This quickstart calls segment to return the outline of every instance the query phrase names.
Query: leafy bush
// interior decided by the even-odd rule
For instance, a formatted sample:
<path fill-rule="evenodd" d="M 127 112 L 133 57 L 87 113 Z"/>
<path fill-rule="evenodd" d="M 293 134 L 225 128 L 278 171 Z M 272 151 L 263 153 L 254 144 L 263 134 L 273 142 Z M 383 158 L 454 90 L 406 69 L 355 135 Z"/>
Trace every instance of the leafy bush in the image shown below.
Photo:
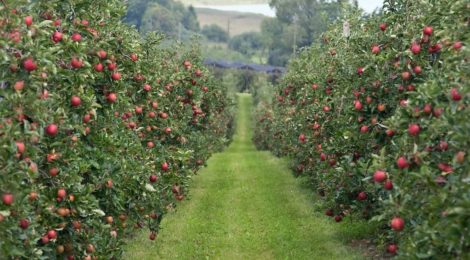
<path fill-rule="evenodd" d="M 230 138 L 232 117 L 225 108 L 229 102 L 224 89 L 211 79 L 202 64 L 197 45 L 188 48 L 178 45 L 166 50 L 159 46 L 162 36 L 151 34 L 143 41 L 137 31 L 121 23 L 121 18 L 125 11 L 121 1 L 59 0 L 37 1 L 16 0 L 0 2 L 0 97 L 0 175 L 0 236 L 0 258 L 51 259 L 59 258 L 112 259 L 120 256 L 124 240 L 133 229 L 147 226 L 150 230 L 149 239 L 155 239 L 163 215 L 187 195 L 187 183 L 213 152 L 222 148 Z"/>
<path fill-rule="evenodd" d="M 323 35 L 322 43 L 309 48 L 290 64 L 289 72 L 278 88 L 273 105 L 259 113 L 255 141 L 259 148 L 272 150 L 276 155 L 287 155 L 293 158 L 293 167 L 297 175 L 305 176 L 329 206 L 325 213 L 339 221 L 353 213 L 382 224 L 377 233 L 377 241 L 391 254 L 397 253 L 404 259 L 425 258 L 468 258 L 470 250 L 469 224 L 470 182 L 468 154 L 470 146 L 469 118 L 470 89 L 469 78 L 469 2 L 465 0 L 457 1 L 384 1 L 384 12 L 382 16 L 365 19 L 353 11 L 345 18 L 347 23 L 337 24 Z"/>
<path fill-rule="evenodd" d="M 262 49 L 263 47 L 262 37 L 260 33 L 254 32 L 247 32 L 249 33 L 245 33 L 232 37 L 229 42 L 229 47 L 234 50 L 239 52 L 245 55 L 251 55 L 255 54 L 258 50 Z"/>
<path fill-rule="evenodd" d="M 201 31 L 201 32 L 208 40 L 216 42 L 227 42 L 229 38 L 228 34 L 224 29 L 219 26 L 215 24 L 210 24 L 212 25 L 205 25 Z"/>

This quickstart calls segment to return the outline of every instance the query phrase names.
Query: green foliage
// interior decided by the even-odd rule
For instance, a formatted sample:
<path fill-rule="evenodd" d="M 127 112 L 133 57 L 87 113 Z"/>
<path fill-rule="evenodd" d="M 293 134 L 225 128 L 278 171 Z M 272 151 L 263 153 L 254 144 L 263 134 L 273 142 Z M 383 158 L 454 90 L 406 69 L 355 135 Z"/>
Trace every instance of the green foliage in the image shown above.
<path fill-rule="evenodd" d="M 244 62 L 251 62 L 250 58 L 238 52 L 232 50 L 227 47 L 226 44 L 220 44 L 208 42 L 208 43 L 203 44 L 202 51 L 203 57 L 210 59 L 219 60 L 230 60 Z"/>
<path fill-rule="evenodd" d="M 143 34 L 156 31 L 162 32 L 170 36 L 178 36 L 178 33 L 182 34 L 183 33 L 187 34 L 190 32 L 198 32 L 200 29 L 196 14 L 194 8 L 190 5 L 187 9 L 182 3 L 172 0 L 129 0 L 127 3 L 128 8 L 125 20 L 127 23 L 135 25 L 138 30 Z M 179 27 L 181 23 L 181 28 Z"/>
<path fill-rule="evenodd" d="M 239 52 L 245 55 L 253 55 L 258 51 L 263 49 L 263 43 L 261 34 L 256 32 L 248 32 L 250 33 L 245 33 L 232 37 L 229 42 L 229 47 L 234 50 Z"/>
<path fill-rule="evenodd" d="M 300 0 L 287 1 L 281 0 L 272 0 L 269 5 L 276 9 L 276 18 L 272 19 L 271 18 L 264 20 L 261 29 L 264 40 L 265 47 L 269 49 L 268 58 L 268 63 L 277 66 L 285 66 L 295 50 L 308 46 L 319 39 L 320 35 L 326 31 L 328 25 L 342 15 L 343 11 L 351 7 L 348 2 L 340 1 L 322 1 L 314 0 L 310 1 Z"/>
<path fill-rule="evenodd" d="M 139 29 L 143 34 L 154 31 L 159 31 L 164 33 L 170 36 L 177 36 L 178 31 L 179 21 L 177 17 L 169 10 L 163 6 L 159 5 L 150 5 L 145 11 L 142 17 L 141 21 L 141 25 Z"/>
<path fill-rule="evenodd" d="M 427 258 L 436 259 L 454 258 L 468 259 L 470 250 L 469 224 L 470 164 L 468 158 L 470 150 L 469 127 L 470 111 L 469 62 L 470 58 L 468 13 L 470 1 L 410 1 L 397 1 L 385 1 L 383 15 L 366 19 L 356 12 L 343 17 L 349 23 L 350 36 L 343 36 L 343 22 L 336 24 L 323 35 L 321 45 L 314 45 L 302 52 L 290 65 L 289 72 L 277 88 L 273 105 L 259 112 L 255 141 L 259 148 L 268 149 L 279 155 L 287 155 L 293 158 L 293 166 L 297 175 L 304 176 L 325 200 L 332 214 L 341 219 L 355 212 L 378 225 L 376 238 L 380 246 L 398 244 L 399 257 L 405 259 Z M 374 182 L 372 177 L 377 170 L 385 171 L 387 180 L 393 183 L 393 188 L 387 190 L 382 182 Z M 402 232 L 391 230 L 390 223 L 393 217 L 401 217 L 406 224 Z M 411 124 L 417 124 L 421 132 L 412 134 L 409 129 Z M 408 163 L 400 168 L 397 161 L 402 156 Z M 426 35 L 423 31 L 427 25 L 434 29 Z M 413 53 L 411 48 L 413 44 L 420 47 Z M 385 24 L 384 30 L 378 29 L 381 23 Z"/>
<path fill-rule="evenodd" d="M 139 33 L 121 22 L 126 7 L 119 0 L 101 1 L 79 0 L 18 1 L 12 0 L 0 3 L 0 143 L 0 254 L 0 258 L 25 259 L 111 259 L 120 257 L 124 241 L 135 228 L 148 227 L 152 236 L 158 232 L 162 216 L 187 195 L 188 182 L 214 151 L 220 150 L 230 139 L 231 114 L 226 108 L 230 103 L 225 90 L 211 78 L 203 66 L 198 45 L 183 46 L 174 44 L 169 49 L 160 46 L 163 36 L 151 33 L 143 40 Z M 13 203 L 8 202 L 11 193 Z"/>
<path fill-rule="evenodd" d="M 201 32 L 209 41 L 218 42 L 227 42 L 229 38 L 228 34 L 224 29 L 219 26 L 215 24 L 210 24 L 212 25 L 208 25 L 204 26 Z"/>

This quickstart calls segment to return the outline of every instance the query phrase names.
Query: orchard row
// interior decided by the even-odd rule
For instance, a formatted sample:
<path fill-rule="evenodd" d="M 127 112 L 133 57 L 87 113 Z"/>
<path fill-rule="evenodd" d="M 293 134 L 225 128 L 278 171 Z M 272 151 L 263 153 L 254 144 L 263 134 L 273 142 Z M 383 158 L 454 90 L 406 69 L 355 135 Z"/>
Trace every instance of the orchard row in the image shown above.
<path fill-rule="evenodd" d="M 470 4 L 469 0 L 417 1 L 384 1 L 384 14 L 365 19 L 354 10 L 341 22 L 324 34 L 321 44 L 315 45 L 304 51 L 290 64 L 289 71 L 277 90 L 277 97 L 259 112 L 255 137 L 255 142 L 259 148 L 272 150 L 278 155 L 292 157 L 296 174 L 307 178 L 328 207 L 324 213 L 339 222 L 353 214 L 368 219 L 377 226 L 376 241 L 384 251 L 408 259 L 433 257 L 463 259 L 470 255 L 470 164 L 468 157 L 470 145 L 470 38 Z"/>
<path fill-rule="evenodd" d="M 230 140 L 232 120 L 229 101 L 224 90 L 212 80 L 203 66 L 197 45 L 188 46 L 162 44 L 163 37 L 150 33 L 144 40 L 136 30 L 125 25 L 120 20 L 126 9 L 121 1 L 95 1 L 89 0 L 67 1 L 56 0 L 38 1 L 13 0 L 0 2 L 0 196 L 0 258 L 51 259 L 114 259 L 121 255 L 122 245 L 133 229 L 145 227 L 150 229 L 149 239 L 156 239 L 162 216 L 187 195 L 187 183 L 213 152 L 222 148 Z"/>

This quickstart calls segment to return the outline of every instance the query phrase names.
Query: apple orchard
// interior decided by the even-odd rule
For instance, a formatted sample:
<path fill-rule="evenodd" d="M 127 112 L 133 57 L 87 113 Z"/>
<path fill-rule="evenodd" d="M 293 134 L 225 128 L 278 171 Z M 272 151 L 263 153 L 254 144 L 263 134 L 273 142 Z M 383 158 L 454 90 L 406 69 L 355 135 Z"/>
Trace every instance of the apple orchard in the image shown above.
<path fill-rule="evenodd" d="M 126 8 L 121 1 L 18 1 L 0 2 L 0 115 L 0 197 L 0 258 L 51 259 L 59 258 L 78 259 L 109 259 L 121 256 L 123 242 L 132 230 L 145 227 L 149 230 L 149 239 L 156 239 L 162 216 L 186 195 L 188 180 L 204 164 L 211 153 L 222 148 L 230 137 L 232 119 L 225 91 L 216 84 L 202 65 L 197 45 L 161 47 L 161 35 L 149 34 L 143 41 L 137 31 L 120 22 Z"/>
<path fill-rule="evenodd" d="M 470 4 L 468 0 L 446 1 L 399 1 L 384 1 L 383 14 L 365 19 L 358 13 L 352 12 L 323 35 L 322 42 L 303 51 L 290 64 L 289 71 L 277 88 L 271 105 L 266 105 L 257 113 L 257 126 L 254 140 L 259 149 L 268 149 L 280 156 L 290 156 L 296 175 L 303 176 L 326 204 L 325 214 L 340 222 L 347 218 L 364 218 L 377 227 L 374 236 L 380 249 L 404 259 L 469 259 L 470 251 L 470 164 L 468 159 L 470 146 L 470 38 Z M 349 35 L 342 34 L 344 21 L 350 27 Z"/>
<path fill-rule="evenodd" d="M 233 133 L 232 101 L 226 90 L 204 67 L 197 42 L 187 45 L 165 42 L 161 34 L 149 33 L 143 38 L 137 30 L 123 23 L 121 18 L 126 11 L 123 1 L 0 0 L 0 259 L 116 259 L 122 257 L 123 245 L 140 229 L 145 229 L 151 241 L 157 238 L 163 216 L 187 196 L 190 180 L 213 153 L 225 148 Z M 470 0 L 385 0 L 383 14 L 366 17 L 353 8 L 341 21 L 333 23 L 318 43 L 304 49 L 290 61 L 288 71 L 275 89 L 275 97 L 256 111 L 255 143 L 259 149 L 270 149 L 275 155 L 289 157 L 295 175 L 305 179 L 325 206 L 325 213 L 332 221 L 344 223 L 345 219 L 366 219 L 374 228 L 373 241 L 381 252 L 404 259 L 468 259 L 470 255 L 470 164 L 468 159 L 470 147 Z M 343 26 L 350 27 L 350 32 L 343 32 Z"/>

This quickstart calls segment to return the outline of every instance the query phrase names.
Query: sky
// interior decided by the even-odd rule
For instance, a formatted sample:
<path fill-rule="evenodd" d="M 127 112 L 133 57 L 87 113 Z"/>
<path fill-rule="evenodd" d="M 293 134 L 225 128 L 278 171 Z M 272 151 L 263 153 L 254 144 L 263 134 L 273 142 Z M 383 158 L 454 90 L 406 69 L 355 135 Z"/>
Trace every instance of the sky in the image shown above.
<path fill-rule="evenodd" d="M 375 8 L 380 7 L 382 6 L 383 0 L 358 0 L 359 6 L 367 12 L 371 12 L 374 11 Z"/>

